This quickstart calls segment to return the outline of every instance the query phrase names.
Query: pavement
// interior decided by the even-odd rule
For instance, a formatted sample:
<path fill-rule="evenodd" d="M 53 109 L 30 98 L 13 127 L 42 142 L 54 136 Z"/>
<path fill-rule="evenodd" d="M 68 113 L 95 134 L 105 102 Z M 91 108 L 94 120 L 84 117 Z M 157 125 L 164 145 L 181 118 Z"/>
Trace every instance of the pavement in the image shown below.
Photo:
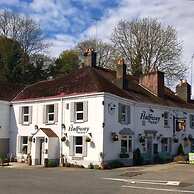
<path fill-rule="evenodd" d="M 68 168 L 59 167 L 55 168 L 44 168 L 40 166 L 36 167 L 30 166 L 30 167 L 25 164 L 16 163 L 12 163 L 10 167 L 0 167 L 0 194 L 51 194 L 156 194 L 163 194 L 170 193 L 174 194 L 179 193 L 194 193 L 194 165 L 184 164 L 178 164 L 174 163 L 158 165 L 151 165 L 136 167 L 130 167 L 111 170 L 94 170 L 90 169 Z"/>

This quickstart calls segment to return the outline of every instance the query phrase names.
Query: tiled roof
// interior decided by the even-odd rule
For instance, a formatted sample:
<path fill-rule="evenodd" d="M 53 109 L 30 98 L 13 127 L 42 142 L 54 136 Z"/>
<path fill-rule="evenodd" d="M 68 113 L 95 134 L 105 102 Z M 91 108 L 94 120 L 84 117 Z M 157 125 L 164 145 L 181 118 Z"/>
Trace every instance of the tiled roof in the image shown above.
<path fill-rule="evenodd" d="M 20 91 L 23 89 L 23 86 L 16 84 L 6 82 L 2 81 L 0 81 L 0 100 L 7 101 L 11 101 L 18 93 Z"/>
<path fill-rule="evenodd" d="M 172 106 L 187 108 L 194 108 L 194 104 L 185 102 L 177 96 L 169 88 L 165 87 L 164 92 L 164 97 L 158 97 L 142 87 L 139 83 L 137 78 L 133 76 L 129 75 L 127 76 L 128 82 L 128 89 L 126 90 L 121 89 L 113 83 L 116 77 L 116 73 L 117 72 L 98 67 L 94 68 L 88 67 L 84 67 L 86 68 L 79 69 L 65 76 L 56 79 L 38 82 L 29 86 L 25 88 L 18 94 L 14 100 L 16 101 L 33 99 L 57 97 L 58 96 L 60 97 L 72 95 L 86 94 L 100 92 L 105 92 L 117 95 L 118 96 L 140 102 Z"/>

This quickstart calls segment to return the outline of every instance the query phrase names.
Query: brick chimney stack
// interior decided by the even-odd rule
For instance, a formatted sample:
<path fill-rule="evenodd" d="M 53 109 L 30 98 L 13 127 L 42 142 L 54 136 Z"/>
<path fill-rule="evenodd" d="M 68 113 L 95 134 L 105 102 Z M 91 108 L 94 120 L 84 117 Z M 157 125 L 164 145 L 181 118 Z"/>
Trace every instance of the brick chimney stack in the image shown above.
<path fill-rule="evenodd" d="M 147 74 L 145 74 L 141 76 L 140 76 L 139 80 L 139 84 L 143 86 L 145 88 L 151 92 L 155 95 L 159 97 L 163 97 L 164 95 L 164 73 L 157 70 L 155 70 Z"/>
<path fill-rule="evenodd" d="M 84 66 L 89 67 L 96 67 L 96 51 L 95 53 L 94 49 L 86 49 L 84 53 Z"/>
<path fill-rule="evenodd" d="M 117 61 L 116 68 L 116 84 L 119 88 L 124 89 L 128 88 L 127 87 L 126 71 L 126 65 L 123 58 L 121 58 Z"/>
<path fill-rule="evenodd" d="M 176 87 L 176 95 L 186 102 L 192 101 L 191 100 L 191 85 L 186 81 L 188 80 L 180 80 L 180 82 Z"/>

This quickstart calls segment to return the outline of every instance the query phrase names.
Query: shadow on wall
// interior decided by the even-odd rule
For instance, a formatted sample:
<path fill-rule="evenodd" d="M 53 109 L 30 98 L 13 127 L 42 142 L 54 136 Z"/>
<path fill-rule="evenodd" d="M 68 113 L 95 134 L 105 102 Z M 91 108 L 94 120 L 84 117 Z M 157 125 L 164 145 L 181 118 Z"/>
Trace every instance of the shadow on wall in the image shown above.
<path fill-rule="evenodd" d="M 16 151 L 17 145 L 16 145 L 18 130 L 17 121 L 16 123 L 16 118 L 15 116 L 13 107 L 10 107 L 10 125 L 9 138 L 10 136 L 9 145 L 9 152 L 10 156 L 16 156 Z"/>

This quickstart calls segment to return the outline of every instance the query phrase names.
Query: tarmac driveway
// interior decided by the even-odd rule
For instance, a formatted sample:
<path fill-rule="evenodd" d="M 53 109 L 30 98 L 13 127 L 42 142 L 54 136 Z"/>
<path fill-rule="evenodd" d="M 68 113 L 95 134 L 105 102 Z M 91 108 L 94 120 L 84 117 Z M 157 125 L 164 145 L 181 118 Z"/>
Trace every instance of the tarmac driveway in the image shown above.
<path fill-rule="evenodd" d="M 109 170 L 94 170 L 84 169 L 62 168 L 48 168 L 26 167 L 8 168 L 6 167 L 0 168 L 0 194 L 72 194 L 140 194 L 138 193 L 148 194 L 157 193 L 161 194 L 168 193 L 194 193 L 194 165 L 184 165 L 171 163 L 171 164 L 148 166 L 124 168 Z M 176 181 L 171 183 L 171 185 L 168 185 L 169 181 Z M 179 183 L 179 185 L 172 185 Z"/>

